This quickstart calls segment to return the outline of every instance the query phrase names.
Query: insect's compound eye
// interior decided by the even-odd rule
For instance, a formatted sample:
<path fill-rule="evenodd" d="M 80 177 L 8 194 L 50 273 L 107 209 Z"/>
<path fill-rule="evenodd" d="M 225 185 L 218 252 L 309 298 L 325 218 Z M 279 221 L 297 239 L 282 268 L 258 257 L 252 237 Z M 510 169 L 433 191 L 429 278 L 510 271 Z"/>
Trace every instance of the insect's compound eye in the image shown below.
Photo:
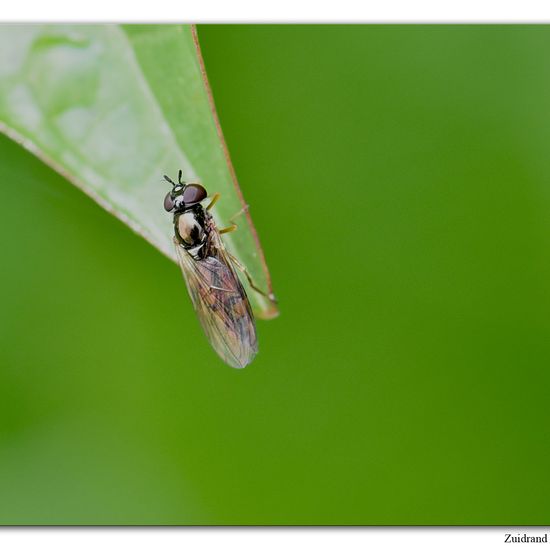
<path fill-rule="evenodd" d="M 186 206 L 198 203 L 205 199 L 207 197 L 207 193 L 204 187 L 198 184 L 188 184 L 185 188 L 183 194 L 183 199 L 186 205 Z"/>
<path fill-rule="evenodd" d="M 170 192 L 166 195 L 166 196 L 164 200 L 164 207 L 167 212 L 171 212 L 174 208 L 174 201 Z"/>

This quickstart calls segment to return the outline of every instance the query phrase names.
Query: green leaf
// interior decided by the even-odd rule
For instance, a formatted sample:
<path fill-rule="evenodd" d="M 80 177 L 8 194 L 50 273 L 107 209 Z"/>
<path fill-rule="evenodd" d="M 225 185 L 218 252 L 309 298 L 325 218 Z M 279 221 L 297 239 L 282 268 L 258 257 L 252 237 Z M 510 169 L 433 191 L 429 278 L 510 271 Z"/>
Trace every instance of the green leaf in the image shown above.
<path fill-rule="evenodd" d="M 96 25 L 14 25 L 2 27 L 0 34 L 0 129 L 58 171 L 174 261 L 172 221 L 161 206 L 169 185 L 161 180 L 164 173 L 176 178 L 178 169 L 182 169 L 186 180 L 200 180 L 211 194 L 221 192 L 214 214 L 219 225 L 227 224 L 230 217 L 243 209 L 244 204 L 218 123 L 193 26 L 161 25 L 134 26 Z M 223 236 L 228 248 L 248 269 L 258 286 L 271 291 L 270 278 L 249 213 L 245 212 L 236 219 L 239 231 Z M 268 318 L 278 314 L 274 304 L 249 288 L 248 293 L 257 316 Z"/>

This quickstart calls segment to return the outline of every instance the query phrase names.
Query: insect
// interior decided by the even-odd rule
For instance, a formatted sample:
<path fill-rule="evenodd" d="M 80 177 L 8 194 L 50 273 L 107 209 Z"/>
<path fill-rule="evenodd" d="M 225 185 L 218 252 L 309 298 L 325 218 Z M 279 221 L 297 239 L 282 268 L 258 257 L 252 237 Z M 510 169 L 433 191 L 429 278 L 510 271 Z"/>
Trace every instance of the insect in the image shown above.
<path fill-rule="evenodd" d="M 252 309 L 245 291 L 236 273 L 235 268 L 243 271 L 253 289 L 264 295 L 268 295 L 256 287 L 246 269 L 226 249 L 221 238 L 222 234 L 235 230 L 237 226 L 233 224 L 225 229 L 218 229 L 210 211 L 219 198 L 219 193 L 214 194 L 207 206 L 202 206 L 207 197 L 207 191 L 201 184 L 182 182 L 182 172 L 180 169 L 177 184 L 165 175 L 164 179 L 173 186 L 164 199 L 164 207 L 167 212 L 172 213 L 175 233 L 174 240 L 177 256 L 193 305 L 208 339 L 216 352 L 230 367 L 243 368 L 253 360 L 258 350 L 256 327 Z"/>

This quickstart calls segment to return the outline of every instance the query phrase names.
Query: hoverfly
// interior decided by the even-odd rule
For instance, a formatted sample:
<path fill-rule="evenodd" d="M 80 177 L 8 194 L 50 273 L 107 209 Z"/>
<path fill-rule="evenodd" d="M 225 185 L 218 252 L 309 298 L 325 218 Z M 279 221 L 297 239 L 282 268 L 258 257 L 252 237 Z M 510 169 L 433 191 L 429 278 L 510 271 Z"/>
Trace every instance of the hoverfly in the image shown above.
<path fill-rule="evenodd" d="M 217 192 L 206 207 L 202 205 L 207 197 L 207 190 L 199 183 L 187 183 L 182 180 L 182 172 L 180 169 L 177 184 L 165 175 L 164 179 L 173 186 L 164 199 L 164 207 L 167 212 L 172 213 L 175 233 L 174 240 L 178 260 L 195 310 L 208 339 L 216 352 L 230 367 L 243 368 L 253 360 L 258 350 L 258 346 L 255 322 L 251 306 L 245 291 L 235 271 L 235 267 L 241 270 L 246 276 L 252 288 L 262 294 L 267 295 L 254 285 L 250 276 L 244 267 L 226 250 L 220 235 L 234 230 L 238 227 L 234 224 L 227 228 L 218 230 L 210 211 L 220 196 Z"/>

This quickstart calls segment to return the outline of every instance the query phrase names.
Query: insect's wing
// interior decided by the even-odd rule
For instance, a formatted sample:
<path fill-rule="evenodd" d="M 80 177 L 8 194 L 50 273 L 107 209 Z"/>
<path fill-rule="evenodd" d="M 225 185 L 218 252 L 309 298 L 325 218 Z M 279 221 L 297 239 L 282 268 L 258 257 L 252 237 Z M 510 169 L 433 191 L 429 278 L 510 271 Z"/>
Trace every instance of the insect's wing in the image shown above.
<path fill-rule="evenodd" d="M 175 240 L 177 255 L 194 307 L 208 339 L 219 356 L 229 365 L 236 368 L 242 368 L 252 361 L 258 350 L 254 317 L 246 293 L 221 245 L 215 256 L 209 256 L 203 260 L 196 260 Z"/>

